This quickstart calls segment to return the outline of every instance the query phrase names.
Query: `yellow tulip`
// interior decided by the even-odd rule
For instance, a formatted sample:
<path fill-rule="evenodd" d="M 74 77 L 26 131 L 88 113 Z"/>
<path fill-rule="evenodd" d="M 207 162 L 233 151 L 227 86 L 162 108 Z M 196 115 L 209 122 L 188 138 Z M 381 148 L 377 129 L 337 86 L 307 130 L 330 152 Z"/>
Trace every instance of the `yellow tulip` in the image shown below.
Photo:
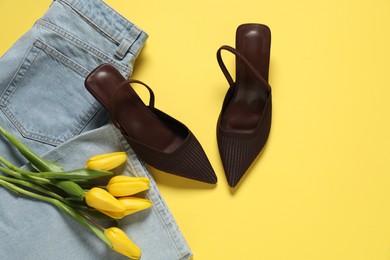
<path fill-rule="evenodd" d="M 114 219 L 118 219 L 117 220 L 121 219 L 126 216 L 125 211 L 116 212 L 103 210 L 98 210 L 102 213 Z"/>
<path fill-rule="evenodd" d="M 119 212 L 125 212 L 125 207 L 114 197 L 108 192 L 105 190 L 100 188 L 94 187 L 86 193 L 85 198 L 86 202 L 89 206 L 94 208 L 100 211 Z"/>
<path fill-rule="evenodd" d="M 129 215 L 134 213 L 148 208 L 152 206 L 152 202 L 149 200 L 141 198 L 135 197 L 122 197 L 117 200 L 126 208 L 125 212 L 125 216 Z"/>
<path fill-rule="evenodd" d="M 106 229 L 104 233 L 105 235 L 111 243 L 112 245 L 112 249 L 130 258 L 135 259 L 140 259 L 141 255 L 141 251 L 139 247 L 132 241 L 130 239 L 121 229 L 115 227 L 111 227 L 111 228 Z"/>
<path fill-rule="evenodd" d="M 115 168 L 121 165 L 126 161 L 127 157 L 126 153 L 124 152 L 116 152 L 112 153 L 104 154 L 94 156 L 88 159 L 87 164 L 86 162 L 86 167 L 90 169 L 101 170 L 107 171 Z"/>
<path fill-rule="evenodd" d="M 125 196 L 129 196 L 140 192 L 149 189 L 150 184 L 150 180 L 148 178 L 144 177 L 135 177 L 120 175 L 114 177 L 110 179 L 109 183 L 107 185 L 107 190 L 114 196 L 121 197 Z"/>

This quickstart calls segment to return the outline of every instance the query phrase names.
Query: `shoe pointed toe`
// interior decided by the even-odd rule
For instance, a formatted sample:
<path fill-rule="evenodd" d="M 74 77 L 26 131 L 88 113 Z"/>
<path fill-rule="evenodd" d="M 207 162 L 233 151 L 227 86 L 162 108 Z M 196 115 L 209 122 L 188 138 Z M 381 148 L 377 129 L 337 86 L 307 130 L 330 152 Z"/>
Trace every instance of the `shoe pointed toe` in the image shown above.
<path fill-rule="evenodd" d="M 206 154 L 198 140 L 194 135 L 184 124 L 165 113 L 155 108 L 155 114 L 160 118 L 164 119 L 165 122 L 170 122 L 171 125 L 178 129 L 182 129 L 178 132 L 181 132 L 183 137 L 181 144 L 172 151 L 168 152 L 155 149 L 130 137 L 125 135 L 128 142 L 138 156 L 146 163 L 159 170 L 182 177 L 211 184 L 217 183 L 217 177 L 210 163 Z"/>
<path fill-rule="evenodd" d="M 239 182 L 245 174 L 246 172 L 259 155 L 266 143 L 268 139 L 271 127 L 272 109 L 272 104 L 271 95 L 270 95 L 267 102 L 258 128 L 252 133 L 241 133 L 227 132 L 221 127 L 220 120 L 218 121 L 217 132 L 217 139 L 220 155 L 228 183 L 230 187 L 234 188 Z"/>
<path fill-rule="evenodd" d="M 217 183 L 217 177 L 202 147 L 194 135 L 190 131 L 185 141 L 175 151 L 168 153 L 167 152 L 159 151 L 140 143 L 135 140 L 125 136 L 127 140 L 137 155 L 146 163 L 159 170 L 182 177 L 191 179 L 211 184 Z"/>
<path fill-rule="evenodd" d="M 199 142 L 194 135 L 190 132 L 188 140 L 178 152 L 175 159 L 176 163 L 172 164 L 171 172 L 176 172 L 177 175 L 188 178 L 208 183 L 213 184 L 217 183 L 217 177 L 204 151 Z"/>
<path fill-rule="evenodd" d="M 266 142 L 261 140 L 256 136 L 248 138 L 244 136 L 219 134 L 218 137 L 218 144 L 221 158 L 225 173 L 229 186 L 233 188 L 237 185 L 244 175 L 248 169 L 255 160 L 262 149 L 265 143 Z"/>

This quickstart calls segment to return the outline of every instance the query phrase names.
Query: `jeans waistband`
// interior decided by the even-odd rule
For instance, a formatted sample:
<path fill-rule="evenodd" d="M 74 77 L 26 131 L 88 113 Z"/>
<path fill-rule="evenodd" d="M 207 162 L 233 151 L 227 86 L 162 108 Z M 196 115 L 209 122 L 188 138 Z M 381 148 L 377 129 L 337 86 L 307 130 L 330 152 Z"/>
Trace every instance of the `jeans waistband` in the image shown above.
<path fill-rule="evenodd" d="M 89 24 L 97 29 L 100 33 L 118 46 L 115 52 L 115 56 L 120 59 L 122 59 L 128 51 L 137 57 L 141 49 L 148 36 L 145 32 L 117 12 L 102 1 L 90 0 L 57 0 L 57 1 L 67 5 L 76 13 L 86 20 Z"/>

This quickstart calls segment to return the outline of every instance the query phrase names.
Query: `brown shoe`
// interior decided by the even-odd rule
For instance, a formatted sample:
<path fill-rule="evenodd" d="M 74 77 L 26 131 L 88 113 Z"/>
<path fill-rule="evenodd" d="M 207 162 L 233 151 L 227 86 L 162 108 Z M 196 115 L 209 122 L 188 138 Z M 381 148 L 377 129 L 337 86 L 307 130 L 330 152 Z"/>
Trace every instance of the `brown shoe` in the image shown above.
<path fill-rule="evenodd" d="M 235 187 L 263 148 L 268 138 L 270 130 L 272 105 L 271 98 L 271 88 L 268 82 L 271 37 L 270 30 L 267 26 L 260 24 L 244 24 L 237 27 L 236 38 L 236 49 L 228 46 L 222 46 L 217 52 L 217 59 L 220 66 L 229 83 L 230 87 L 225 97 L 217 125 L 217 137 L 220 154 L 228 182 L 231 187 Z M 226 50 L 236 55 L 236 82 L 234 82 L 222 60 L 221 53 L 222 50 Z"/>
<path fill-rule="evenodd" d="M 89 74 L 85 81 L 85 85 L 89 92 L 108 110 L 113 121 L 122 132 L 128 142 L 136 154 L 146 163 L 162 171 L 188 178 L 212 184 L 217 183 L 217 178 L 205 153 L 198 141 L 192 133 L 185 125 L 154 107 L 154 95 L 152 89 L 142 82 L 135 80 L 131 80 L 127 81 L 114 67 L 108 64 L 103 64 L 98 67 Z M 130 84 L 137 83 L 146 87 L 150 93 L 150 99 L 148 107 L 143 103 Z"/>

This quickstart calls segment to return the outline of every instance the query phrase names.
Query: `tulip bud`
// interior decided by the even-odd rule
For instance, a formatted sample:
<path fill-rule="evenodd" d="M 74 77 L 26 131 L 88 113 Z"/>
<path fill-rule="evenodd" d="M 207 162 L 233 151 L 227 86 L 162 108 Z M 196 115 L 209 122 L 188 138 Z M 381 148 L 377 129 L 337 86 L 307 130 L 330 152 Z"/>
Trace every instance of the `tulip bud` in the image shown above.
<path fill-rule="evenodd" d="M 125 212 L 125 216 L 129 215 L 134 213 L 148 208 L 152 206 L 152 202 L 149 200 L 141 198 L 135 197 L 122 197 L 117 200 L 126 208 Z"/>
<path fill-rule="evenodd" d="M 133 177 L 121 175 L 114 177 L 110 179 L 109 183 L 107 185 L 107 190 L 114 196 L 120 197 L 125 196 L 129 196 L 140 192 L 149 189 L 150 181 L 148 178 L 144 177 Z"/>
<path fill-rule="evenodd" d="M 94 187 L 86 193 L 85 198 L 86 202 L 89 206 L 94 208 L 100 211 L 123 212 L 125 211 L 125 208 L 118 200 L 105 190 L 100 188 Z"/>
<path fill-rule="evenodd" d="M 132 241 L 130 239 L 121 229 L 115 227 L 111 227 L 111 228 L 106 229 L 104 233 L 105 235 L 111 243 L 112 245 L 112 249 L 130 258 L 135 259 L 140 259 L 141 255 L 141 251 L 139 247 Z"/>
<path fill-rule="evenodd" d="M 104 154 L 94 156 L 88 159 L 87 164 L 86 162 L 86 167 L 90 169 L 100 170 L 107 171 L 115 168 L 119 166 L 125 162 L 127 158 L 127 156 L 125 152 L 116 152 L 112 153 Z"/>

